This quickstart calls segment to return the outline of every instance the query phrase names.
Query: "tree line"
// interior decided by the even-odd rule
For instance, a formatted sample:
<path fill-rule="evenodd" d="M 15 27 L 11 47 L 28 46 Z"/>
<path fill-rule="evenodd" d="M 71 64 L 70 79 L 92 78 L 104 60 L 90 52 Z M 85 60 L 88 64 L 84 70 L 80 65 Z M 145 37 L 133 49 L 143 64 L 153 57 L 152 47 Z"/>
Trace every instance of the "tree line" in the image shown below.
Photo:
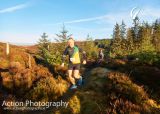
<path fill-rule="evenodd" d="M 152 24 L 150 24 L 147 22 L 140 23 L 138 17 L 136 17 L 133 21 L 133 27 L 127 28 L 126 30 L 126 26 L 123 20 L 120 26 L 117 22 L 114 28 L 113 35 L 113 39 L 110 45 L 111 49 L 110 50 L 111 56 L 115 57 L 116 56 L 122 56 L 134 54 L 144 52 L 160 52 L 160 20 L 158 19 Z"/>
<path fill-rule="evenodd" d="M 135 17 L 133 21 L 133 25 L 131 27 L 127 28 L 125 22 L 124 23 L 123 19 L 121 24 L 116 23 L 114 27 L 113 32 L 112 38 L 111 40 L 107 40 L 95 41 L 88 35 L 87 36 L 86 41 L 82 43 L 81 41 L 80 46 L 80 47 L 84 49 L 87 53 L 88 57 L 91 58 L 95 59 L 97 57 L 98 49 L 99 48 L 103 48 L 105 53 L 106 58 L 107 57 L 116 58 L 130 57 L 131 56 L 139 58 L 140 60 L 144 62 L 150 63 L 152 64 L 153 62 L 160 61 L 160 19 L 155 20 L 155 22 L 151 23 L 145 22 L 144 20 L 141 24 L 139 17 Z M 63 24 L 62 31 L 61 30 L 59 34 L 56 34 L 58 38 L 54 38 L 57 43 L 51 43 L 46 33 L 43 33 L 43 34 L 39 40 L 38 44 L 39 52 L 40 57 L 45 60 L 46 63 L 55 64 L 60 64 L 61 62 L 61 57 L 64 50 L 67 45 L 66 43 L 68 38 L 72 36 L 72 34 L 69 34 L 64 25 Z"/>

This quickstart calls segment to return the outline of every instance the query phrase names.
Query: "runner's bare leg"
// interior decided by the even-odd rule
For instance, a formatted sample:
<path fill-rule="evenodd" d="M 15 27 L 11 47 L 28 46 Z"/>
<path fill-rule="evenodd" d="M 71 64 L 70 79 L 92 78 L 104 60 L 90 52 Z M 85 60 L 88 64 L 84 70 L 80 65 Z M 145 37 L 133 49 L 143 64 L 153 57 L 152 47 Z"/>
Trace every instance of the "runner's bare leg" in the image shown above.
<path fill-rule="evenodd" d="M 75 84 L 75 80 L 72 75 L 73 70 L 68 70 L 69 79 L 72 84 Z"/>
<path fill-rule="evenodd" d="M 73 73 L 75 74 L 73 74 L 76 79 L 79 79 L 80 78 L 79 71 L 80 70 L 74 70 Z"/>

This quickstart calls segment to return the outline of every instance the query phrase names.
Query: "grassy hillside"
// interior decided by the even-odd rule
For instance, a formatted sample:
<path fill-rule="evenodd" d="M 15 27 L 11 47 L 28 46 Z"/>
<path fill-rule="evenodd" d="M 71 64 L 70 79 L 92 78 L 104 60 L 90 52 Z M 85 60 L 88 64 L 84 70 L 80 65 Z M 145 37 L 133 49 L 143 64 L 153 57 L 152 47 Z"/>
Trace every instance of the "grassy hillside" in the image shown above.
<path fill-rule="evenodd" d="M 11 45 L 10 50 L 12 51 L 8 57 L 5 53 L 5 44 L 0 43 L 0 76 L 1 80 L 0 87 L 0 104 L 3 100 L 10 101 L 24 101 L 27 99 L 34 101 L 54 101 L 63 100 L 69 102 L 67 109 L 63 107 L 55 109 L 55 107 L 51 107 L 48 109 L 41 111 L 4 111 L 3 108 L 5 107 L 1 107 L 1 113 L 8 113 L 6 114 L 18 113 L 20 112 L 26 114 L 31 113 L 36 114 L 40 113 L 49 114 L 91 114 L 89 113 L 96 114 L 160 114 L 159 89 L 159 80 L 159 76 L 160 70 L 158 67 L 146 65 L 141 64 L 141 62 L 133 61 L 127 61 L 119 59 L 112 59 L 104 61 L 99 64 L 94 60 L 90 61 L 86 65 L 81 67 L 81 73 L 85 80 L 84 85 L 75 91 L 70 91 L 69 88 L 70 84 L 67 77 L 66 78 L 67 68 L 65 67 L 63 68 L 59 66 L 46 66 L 41 64 L 42 60 L 36 61 L 34 60 L 37 59 L 33 56 L 37 54 L 37 46 L 31 46 L 27 47 Z M 28 54 L 31 54 L 31 67 L 29 67 L 28 62 L 29 59 Z"/>
<path fill-rule="evenodd" d="M 72 113 L 76 114 L 79 113 L 86 114 L 90 113 L 99 114 L 97 113 L 104 114 L 154 114 L 158 114 L 160 110 L 160 105 L 156 103 L 156 101 L 152 99 L 150 99 L 148 94 L 144 91 L 144 88 L 132 82 L 132 80 L 126 75 L 122 73 L 116 72 L 108 71 L 104 68 L 98 67 L 100 68 L 95 68 L 88 72 L 89 75 L 87 79 L 87 83 L 85 84 L 83 88 L 71 95 L 69 99 L 68 98 L 69 104 L 69 108 L 65 109 L 61 109 L 56 111 L 58 114 L 69 113 L 67 114 Z"/>

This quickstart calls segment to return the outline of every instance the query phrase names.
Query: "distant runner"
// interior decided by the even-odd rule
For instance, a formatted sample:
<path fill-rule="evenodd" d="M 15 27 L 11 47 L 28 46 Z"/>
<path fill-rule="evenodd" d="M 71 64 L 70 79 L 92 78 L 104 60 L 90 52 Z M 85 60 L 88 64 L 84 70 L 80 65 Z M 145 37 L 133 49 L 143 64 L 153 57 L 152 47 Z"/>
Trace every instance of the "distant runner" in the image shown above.
<path fill-rule="evenodd" d="M 98 58 L 100 62 L 103 61 L 104 58 L 104 54 L 102 49 L 100 49 L 98 56 Z"/>
<path fill-rule="evenodd" d="M 61 66 L 64 67 L 64 62 L 67 55 L 69 56 L 68 72 L 69 78 L 72 85 L 70 88 L 71 89 L 76 89 L 77 87 L 77 85 L 82 85 L 82 75 L 81 77 L 79 73 L 81 61 L 80 59 L 80 55 L 79 52 L 83 53 L 82 54 L 83 64 L 86 64 L 86 52 L 81 50 L 81 49 L 77 47 L 79 46 L 74 45 L 74 40 L 73 38 L 69 38 L 68 43 L 68 45 L 65 50 L 62 57 L 62 62 L 63 62 Z M 76 82 L 75 80 L 77 80 L 77 84 Z"/>

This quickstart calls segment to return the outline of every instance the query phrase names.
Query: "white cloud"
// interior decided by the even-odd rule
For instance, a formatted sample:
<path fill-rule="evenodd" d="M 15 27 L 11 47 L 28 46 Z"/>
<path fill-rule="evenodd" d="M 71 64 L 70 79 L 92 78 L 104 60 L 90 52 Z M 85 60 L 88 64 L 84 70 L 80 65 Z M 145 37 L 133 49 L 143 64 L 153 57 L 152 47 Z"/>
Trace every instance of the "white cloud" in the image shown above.
<path fill-rule="evenodd" d="M 23 3 L 25 4 L 21 4 L 14 6 L 3 9 L 0 10 L 0 13 L 9 13 L 22 9 L 26 8 L 28 5 L 28 3 Z"/>
<path fill-rule="evenodd" d="M 85 18 L 79 19 L 68 21 L 61 22 L 52 24 L 44 24 L 47 25 L 51 26 L 54 25 L 52 26 L 57 25 L 62 25 L 62 23 L 67 24 L 81 23 L 86 22 L 96 22 L 96 24 L 100 24 L 104 23 L 103 24 L 105 23 L 113 25 L 114 24 L 117 22 L 121 22 L 123 20 L 131 20 L 130 15 L 129 16 L 130 12 L 121 12 L 119 13 L 108 13 L 108 14 L 95 17 Z"/>
<path fill-rule="evenodd" d="M 94 17 L 92 18 L 88 18 L 76 20 L 64 22 L 64 23 L 68 24 L 77 23 L 83 22 L 94 21 L 103 19 L 107 18 L 107 15 L 103 15 L 103 16 Z"/>
<path fill-rule="evenodd" d="M 108 14 L 95 17 L 85 18 L 79 19 L 68 21 L 61 22 L 53 24 L 45 24 L 48 25 L 59 25 L 63 23 L 66 24 L 82 23 L 85 22 L 96 22 L 96 24 L 107 24 L 112 26 L 115 25 L 116 22 L 121 23 L 121 22 L 123 19 L 126 24 L 126 25 L 131 26 L 132 22 L 132 18 L 130 14 L 130 12 L 133 10 L 131 9 L 127 9 L 126 11 L 120 12 L 116 12 L 108 13 Z M 158 8 L 146 7 L 142 7 L 139 14 L 138 15 L 141 21 L 149 21 L 150 23 L 151 19 L 153 21 L 158 18 L 160 18 L 160 9 Z"/>
<path fill-rule="evenodd" d="M 103 15 L 101 16 L 94 17 L 88 18 L 80 19 L 68 21 L 56 23 L 54 24 L 44 24 L 47 25 L 59 25 L 63 23 L 66 24 L 71 24 L 75 23 L 88 22 L 92 21 L 101 20 L 107 18 L 107 15 Z"/>

